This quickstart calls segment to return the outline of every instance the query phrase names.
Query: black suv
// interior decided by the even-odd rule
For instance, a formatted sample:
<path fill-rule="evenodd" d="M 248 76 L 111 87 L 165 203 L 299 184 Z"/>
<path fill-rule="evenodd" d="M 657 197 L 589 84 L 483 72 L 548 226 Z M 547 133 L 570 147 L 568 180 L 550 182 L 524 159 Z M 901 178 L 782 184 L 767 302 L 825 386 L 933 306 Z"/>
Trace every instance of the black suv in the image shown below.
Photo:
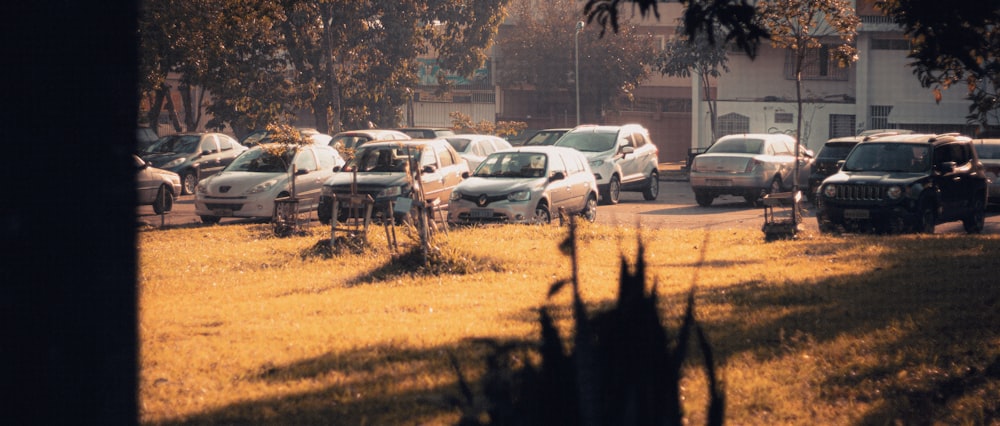
<path fill-rule="evenodd" d="M 816 192 L 823 180 L 837 172 L 841 161 L 845 159 L 850 151 L 857 143 L 881 137 L 900 134 L 911 134 L 913 131 L 895 129 L 897 130 L 867 131 L 860 135 L 835 138 L 828 140 L 821 149 L 814 160 L 808 182 L 807 198 L 812 202 L 816 201 Z"/>
<path fill-rule="evenodd" d="M 816 215 L 820 231 L 826 233 L 843 231 L 872 231 L 880 233 L 918 232 L 933 233 L 936 224 L 961 220 L 967 233 L 978 233 L 983 230 L 987 200 L 987 178 L 970 139 L 956 134 L 931 135 L 927 134 L 911 134 L 887 136 L 858 143 L 851 151 L 840 167 L 840 171 L 824 180 L 818 191 L 818 206 Z"/>

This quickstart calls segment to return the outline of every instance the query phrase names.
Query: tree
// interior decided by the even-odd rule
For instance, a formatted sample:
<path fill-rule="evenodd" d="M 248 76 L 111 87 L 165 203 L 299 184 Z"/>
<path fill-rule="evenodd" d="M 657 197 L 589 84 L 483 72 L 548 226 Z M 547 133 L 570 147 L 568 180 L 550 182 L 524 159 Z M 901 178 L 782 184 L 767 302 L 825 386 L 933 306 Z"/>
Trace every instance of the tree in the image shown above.
<path fill-rule="evenodd" d="M 857 60 L 857 50 L 853 43 L 860 25 L 860 20 L 855 13 L 853 4 L 846 0 L 762 0 L 758 5 L 758 19 L 761 26 L 769 30 L 772 45 L 777 48 L 788 49 L 792 54 L 795 77 L 797 109 L 796 134 L 797 139 L 802 133 L 802 101 L 801 90 L 803 69 L 814 61 L 834 61 L 839 67 L 845 67 Z M 798 169 L 793 175 L 793 191 L 798 191 Z M 794 156 L 798 157 L 800 143 L 796 143 Z M 839 41 L 831 42 L 834 38 Z"/>
<path fill-rule="evenodd" d="M 578 36 L 575 29 L 578 18 L 565 12 L 576 8 L 574 0 L 558 0 L 534 3 L 522 0 L 511 5 L 511 15 L 516 22 L 516 30 L 498 40 L 497 44 L 502 56 L 497 68 L 497 84 L 505 88 L 529 86 L 534 88 L 536 97 L 549 117 L 574 108 L 578 77 L 581 101 L 592 108 L 588 118 L 584 113 L 584 121 L 599 119 L 602 111 L 613 107 L 614 102 L 621 96 L 629 96 L 647 75 L 656 57 L 651 38 L 640 33 L 634 24 L 623 25 L 615 36 L 601 39 L 597 28 L 584 28 Z M 576 66 L 576 36 L 579 37 L 579 76 L 574 75 Z"/>
<path fill-rule="evenodd" d="M 662 74 L 677 77 L 689 77 L 693 73 L 699 77 L 703 99 L 708 104 L 710 115 L 711 141 L 717 140 L 717 102 L 711 95 L 711 79 L 719 77 L 722 72 L 729 72 L 728 64 L 727 47 L 724 43 L 710 41 L 724 39 L 719 28 L 714 29 L 714 36 L 710 33 L 696 32 L 693 40 L 683 26 L 679 26 L 677 35 L 669 40 L 657 60 L 656 67 Z"/>
<path fill-rule="evenodd" d="M 965 84 L 971 101 L 969 118 L 985 126 L 989 124 L 991 115 L 995 123 L 1000 105 L 1000 32 L 1000 0 L 945 2 L 929 0 L 880 0 L 875 4 L 902 26 L 911 43 L 911 52 L 908 57 L 913 59 L 912 66 L 923 87 L 931 88 L 936 101 L 940 101 L 942 90 L 956 84 Z"/>

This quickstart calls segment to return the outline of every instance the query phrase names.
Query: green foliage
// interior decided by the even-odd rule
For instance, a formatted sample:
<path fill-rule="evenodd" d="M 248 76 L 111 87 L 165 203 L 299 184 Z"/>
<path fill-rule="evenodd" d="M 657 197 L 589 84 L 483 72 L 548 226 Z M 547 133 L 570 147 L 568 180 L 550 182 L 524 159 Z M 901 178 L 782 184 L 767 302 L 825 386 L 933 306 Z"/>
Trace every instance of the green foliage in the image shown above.
<path fill-rule="evenodd" d="M 517 134 L 527 128 L 527 123 L 515 121 L 499 121 L 495 123 L 484 120 L 477 123 L 473 123 L 472 118 L 466 114 L 459 111 L 454 111 L 448 114 L 452 124 L 451 129 L 459 133 L 465 133 L 488 134 L 503 137 Z"/>
<path fill-rule="evenodd" d="M 532 2 L 521 0 L 511 5 L 511 14 L 517 23 L 516 29 L 497 42 L 504 59 L 498 63 L 497 84 L 503 87 L 529 86 L 534 88 L 534 95 L 546 114 L 555 115 L 575 109 L 577 78 L 579 83 L 581 104 L 589 106 L 580 112 L 585 116 L 595 120 L 600 110 L 612 108 L 616 99 L 629 96 L 647 76 L 656 56 L 652 38 L 639 32 L 637 25 L 625 21 L 614 36 L 602 38 L 598 27 L 588 26 L 577 34 L 575 27 L 580 17 L 565 11 L 575 9 L 579 3 L 572 0 L 556 0 L 544 2 Z M 579 61 L 574 57 L 579 44 Z M 577 62 L 580 76 L 575 76 Z"/>
<path fill-rule="evenodd" d="M 458 424 L 539 425 L 566 424 L 633 425 L 642 424 L 683 425 L 684 421 L 680 392 L 682 369 L 687 357 L 689 339 L 695 338 L 704 357 L 710 397 L 707 419 L 709 425 L 722 425 L 724 415 L 724 396 L 716 376 L 712 352 L 704 333 L 694 319 L 694 293 L 690 292 L 682 325 L 673 339 L 661 322 L 656 289 L 646 292 L 644 247 L 640 239 L 636 264 L 631 270 L 625 257 L 621 258 L 618 298 L 616 305 L 592 315 L 588 313 L 580 296 L 576 249 L 576 222 L 571 220 L 569 237 L 559 246 L 573 261 L 573 278 L 556 281 L 550 289 L 549 298 L 568 285 L 572 286 L 572 313 L 575 325 L 571 352 L 567 353 L 549 307 L 539 309 L 541 336 L 537 349 L 541 356 L 541 364 L 536 367 L 524 353 L 526 346 L 489 341 L 494 351 L 487 359 L 487 370 L 483 379 L 484 401 L 478 403 L 455 361 L 464 400 L 456 402 L 463 407 L 463 416 Z"/>

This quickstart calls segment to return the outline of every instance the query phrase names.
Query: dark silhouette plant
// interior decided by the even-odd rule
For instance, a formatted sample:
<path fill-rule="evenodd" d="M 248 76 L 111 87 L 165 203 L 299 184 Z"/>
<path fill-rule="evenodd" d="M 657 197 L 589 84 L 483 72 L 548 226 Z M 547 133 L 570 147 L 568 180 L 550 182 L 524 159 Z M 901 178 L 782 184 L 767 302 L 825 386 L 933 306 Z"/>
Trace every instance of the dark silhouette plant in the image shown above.
<path fill-rule="evenodd" d="M 689 353 L 689 341 L 694 335 L 702 355 L 709 388 L 707 425 L 722 425 L 724 416 L 724 395 L 714 367 L 712 351 L 704 332 L 694 319 L 694 291 L 688 294 L 687 308 L 676 337 L 661 323 L 656 286 L 646 292 L 644 248 L 640 237 L 636 265 L 631 271 L 626 258 L 622 256 L 618 299 L 613 306 L 589 315 L 580 296 L 576 241 L 576 222 L 571 218 L 569 236 L 561 245 L 562 251 L 572 258 L 572 278 L 560 280 L 552 285 L 548 294 L 549 299 L 570 284 L 573 292 L 572 311 L 575 327 L 571 351 L 567 351 L 548 307 L 540 308 L 541 341 L 536 345 L 517 342 L 509 343 L 484 340 L 494 348 L 487 358 L 487 369 L 482 380 L 482 397 L 477 398 L 453 359 L 463 397 L 451 401 L 463 409 L 459 425 L 682 425 L 684 418 L 680 395 L 682 368 Z M 540 366 L 535 366 L 523 352 L 536 349 L 541 359 Z"/>

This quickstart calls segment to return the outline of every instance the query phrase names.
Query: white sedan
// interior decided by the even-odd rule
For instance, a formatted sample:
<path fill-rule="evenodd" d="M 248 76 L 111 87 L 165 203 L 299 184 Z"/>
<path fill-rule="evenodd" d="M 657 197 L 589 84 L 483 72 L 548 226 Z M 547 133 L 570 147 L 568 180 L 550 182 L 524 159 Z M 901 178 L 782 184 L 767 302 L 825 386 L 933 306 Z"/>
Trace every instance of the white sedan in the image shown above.
<path fill-rule="evenodd" d="M 317 144 L 300 146 L 272 144 L 257 145 L 243 153 L 221 172 L 199 182 L 195 196 L 195 212 L 204 223 L 217 223 L 222 217 L 271 219 L 274 214 L 275 199 L 293 196 L 292 178 L 294 174 L 294 195 L 299 201 L 299 212 L 316 211 L 322 184 L 334 174 L 334 168 L 343 166 L 345 162 L 336 150 L 331 147 Z"/>

